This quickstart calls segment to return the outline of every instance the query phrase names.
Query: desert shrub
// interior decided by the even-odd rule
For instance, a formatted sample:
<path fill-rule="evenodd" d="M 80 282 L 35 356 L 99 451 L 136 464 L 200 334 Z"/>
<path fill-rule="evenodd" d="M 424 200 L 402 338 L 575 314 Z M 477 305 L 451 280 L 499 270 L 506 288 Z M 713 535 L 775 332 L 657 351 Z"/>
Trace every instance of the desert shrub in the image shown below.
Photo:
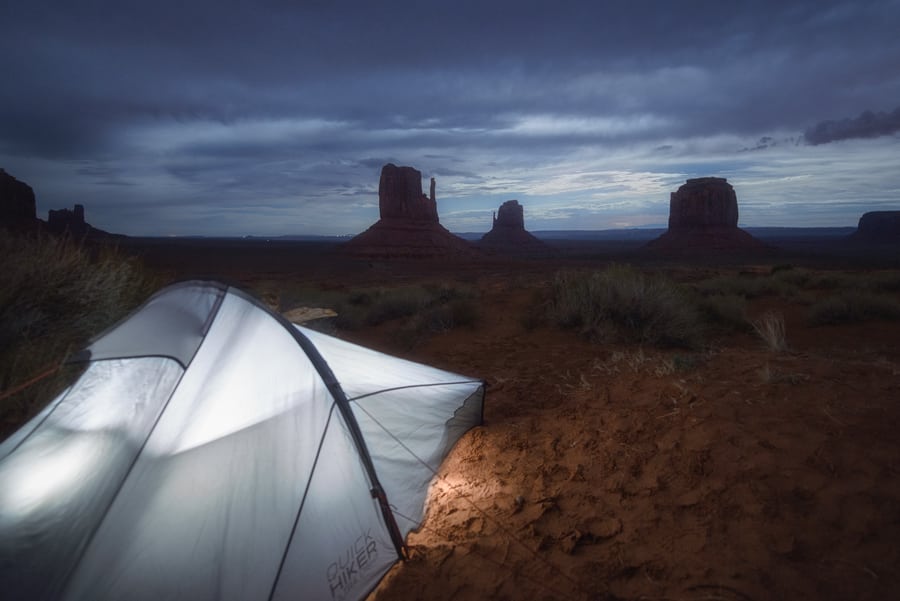
<path fill-rule="evenodd" d="M 82 347 L 90 339 L 123 317 L 151 294 L 162 283 L 156 276 L 148 272 L 133 258 L 128 258 L 109 248 L 90 249 L 69 239 L 43 235 L 23 237 L 0 231 L 0 256 L 4 257 L 0 277 L 0 391 L 9 390 L 52 366 L 59 365 L 69 353 Z M 0 427 L 12 428 L 39 409 L 61 387 L 63 378 L 55 378 L 30 387 L 0 402 Z"/>
<path fill-rule="evenodd" d="M 480 318 L 479 306 L 473 300 L 459 298 L 454 300 L 433 306 L 413 316 L 399 327 L 397 334 L 397 340 L 401 346 L 409 349 L 432 335 L 463 327 L 474 327 Z"/>
<path fill-rule="evenodd" d="M 826 272 L 816 274 L 808 287 L 809 289 L 824 290 L 829 290 L 850 289 L 858 285 L 857 279 L 852 275 L 840 272 Z"/>
<path fill-rule="evenodd" d="M 367 326 L 377 326 L 393 320 L 415 320 L 414 329 L 420 331 L 438 332 L 456 327 L 473 325 L 478 320 L 478 308 L 473 290 L 464 286 L 452 286 L 444 284 L 403 285 L 395 288 L 378 287 L 347 290 L 329 290 L 306 286 L 281 292 L 282 297 L 289 299 L 291 306 L 312 306 L 332 309 L 337 315 L 329 320 L 328 326 L 342 330 L 352 331 Z M 309 327 L 317 327 L 316 323 Z"/>
<path fill-rule="evenodd" d="M 335 311 L 336 316 L 331 320 L 335 328 L 350 331 L 360 330 L 366 323 L 366 313 L 364 309 L 349 302 L 338 302 L 333 304 L 330 308 Z M 310 324 L 304 324 L 314 328 L 315 321 Z"/>
<path fill-rule="evenodd" d="M 518 320 L 523 330 L 530 332 L 538 328 L 548 324 L 548 305 L 550 302 L 550 296 L 546 287 L 542 287 L 532 290 L 529 301 L 519 316 Z"/>
<path fill-rule="evenodd" d="M 769 311 L 763 314 L 750 322 L 754 330 L 769 349 L 775 352 L 782 352 L 787 350 L 786 333 L 785 325 L 783 316 L 779 313 Z"/>
<path fill-rule="evenodd" d="M 775 264 L 770 270 L 770 274 L 775 274 L 779 272 L 793 270 L 794 266 L 791 264 Z"/>
<path fill-rule="evenodd" d="M 738 296 L 747 299 L 752 299 L 767 296 L 789 296 L 797 287 L 791 283 L 789 278 L 765 276 L 748 275 L 746 276 L 720 276 L 699 282 L 696 286 L 697 291 L 706 296 L 722 295 L 727 296 Z M 780 271 L 775 276 L 790 272 Z"/>
<path fill-rule="evenodd" d="M 351 292 L 347 297 L 347 302 L 352 305 L 357 306 L 370 306 L 373 300 L 372 295 L 369 291 L 362 290 Z"/>
<path fill-rule="evenodd" d="M 444 283 L 436 284 L 431 283 L 429 284 L 424 284 L 423 288 L 429 297 L 429 304 L 436 305 L 448 303 L 455 300 L 472 298 L 473 294 L 472 290 L 466 287 L 454 286 Z"/>
<path fill-rule="evenodd" d="M 857 323 L 878 320 L 900 320 L 900 301 L 893 297 L 864 291 L 847 291 L 823 299 L 810 306 L 808 317 L 811 324 L 816 325 L 827 325 L 847 323 Z"/>
<path fill-rule="evenodd" d="M 697 306 L 705 318 L 712 324 L 736 330 L 746 330 L 748 326 L 746 314 L 747 304 L 745 297 L 734 294 L 718 294 L 697 299 Z"/>
<path fill-rule="evenodd" d="M 388 321 L 413 315 L 429 305 L 432 297 L 424 288 L 416 286 L 412 287 L 407 286 L 393 289 L 386 289 L 378 290 L 371 302 L 365 317 L 366 325 L 374 326 Z"/>
<path fill-rule="evenodd" d="M 480 309 L 478 303 L 472 299 L 466 298 L 457 298 L 448 304 L 451 319 L 450 322 L 452 328 L 459 327 L 472 327 L 476 325 L 480 319 Z"/>
<path fill-rule="evenodd" d="M 809 286 L 814 279 L 814 274 L 807 269 L 790 267 L 776 270 L 774 267 L 769 278 L 772 282 L 772 289 L 782 291 L 789 290 L 795 288 L 805 288 Z"/>
<path fill-rule="evenodd" d="M 691 347 L 699 344 L 702 336 L 700 316 L 685 292 L 672 282 L 664 278 L 647 276 L 627 266 L 612 266 L 603 271 L 590 274 L 559 273 L 554 280 L 548 310 L 548 318 L 562 327 L 576 328 L 589 337 L 600 340 L 616 338 L 662 346 L 680 346 Z"/>
<path fill-rule="evenodd" d="M 867 274 L 859 276 L 858 287 L 873 291 L 877 293 L 896 292 L 900 292 L 900 271 L 886 271 Z"/>

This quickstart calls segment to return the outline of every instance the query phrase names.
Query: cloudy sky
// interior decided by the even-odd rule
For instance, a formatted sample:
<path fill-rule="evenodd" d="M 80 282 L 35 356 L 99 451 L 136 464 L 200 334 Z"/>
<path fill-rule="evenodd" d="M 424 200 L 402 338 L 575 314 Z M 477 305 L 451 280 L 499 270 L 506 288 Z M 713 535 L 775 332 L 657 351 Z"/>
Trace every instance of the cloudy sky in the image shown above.
<path fill-rule="evenodd" d="M 106 230 L 134 235 L 353 234 L 378 219 L 377 184 L 382 164 L 412 165 L 436 180 L 440 221 L 454 232 L 489 230 L 492 212 L 505 200 L 517 199 L 524 205 L 527 229 L 602 229 L 666 224 L 669 194 L 689 177 L 726 176 L 737 190 L 742 226 L 853 226 L 863 212 L 900 206 L 900 0 L 833 2 L 827 0 L 681 1 L 382 0 L 166 1 L 4 0 L 0 8 L 0 166 L 35 189 L 39 214 L 83 202 L 89 222 Z"/>

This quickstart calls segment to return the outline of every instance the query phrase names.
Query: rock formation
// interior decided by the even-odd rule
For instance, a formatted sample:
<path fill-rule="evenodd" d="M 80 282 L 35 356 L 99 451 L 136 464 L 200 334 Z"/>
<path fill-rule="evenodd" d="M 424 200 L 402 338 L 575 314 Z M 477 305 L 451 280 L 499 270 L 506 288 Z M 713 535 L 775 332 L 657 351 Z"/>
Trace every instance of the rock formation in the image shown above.
<path fill-rule="evenodd" d="M 524 223 L 524 210 L 517 200 L 510 200 L 503 203 L 493 217 L 492 229 L 483 236 L 478 245 L 492 252 L 504 254 L 528 254 L 545 253 L 550 250 L 544 243 L 525 230 Z"/>
<path fill-rule="evenodd" d="M 874 211 L 863 214 L 858 223 L 857 231 L 852 236 L 853 241 L 868 242 L 893 242 L 900 243 L 900 211 Z"/>
<path fill-rule="evenodd" d="M 435 183 L 432 177 L 430 198 L 425 196 L 422 191 L 422 177 L 419 171 L 411 167 L 402 166 L 398 167 L 392 164 L 388 164 L 383 167 L 379 184 L 379 206 L 381 219 L 394 219 L 408 221 L 438 222 L 435 194 Z"/>
<path fill-rule="evenodd" d="M 85 221 L 84 205 L 76 204 L 73 209 L 49 210 L 47 223 L 37 217 L 35 195 L 31 187 L 0 168 L 0 227 L 17 232 L 49 231 L 54 234 L 67 234 L 77 238 L 94 238 L 118 236 L 93 227 Z"/>
<path fill-rule="evenodd" d="M 68 233 L 73 236 L 78 237 L 82 237 L 89 233 L 90 227 L 85 221 L 83 205 L 75 204 L 73 210 L 68 209 L 52 210 L 48 210 L 48 217 L 47 228 L 52 232 L 58 234 Z"/>
<path fill-rule="evenodd" d="M 669 231 L 682 231 L 710 227 L 736 228 L 738 221 L 738 209 L 736 195 L 733 188 L 725 178 L 706 177 L 689 180 L 670 196 Z"/>
<path fill-rule="evenodd" d="M 667 251 L 718 250 L 761 250 L 769 247 L 738 227 L 738 207 L 735 191 L 725 178 L 705 177 L 689 179 L 670 196 L 669 229 L 663 235 L 647 244 L 648 248 Z"/>
<path fill-rule="evenodd" d="M 474 247 L 464 240 L 452 234 L 439 223 L 435 194 L 436 182 L 431 178 L 430 196 L 425 196 L 422 191 L 422 173 L 411 167 L 386 164 L 382 169 L 379 185 L 379 203 L 380 219 L 368 229 L 343 245 L 341 251 L 356 256 L 392 258 L 391 257 L 421 258 L 451 256 L 469 256 L 477 253 Z"/>
<path fill-rule="evenodd" d="M 35 229 L 38 225 L 39 221 L 36 216 L 36 204 L 34 192 L 30 186 L 9 174 L 0 167 L 0 227 L 18 231 Z"/>

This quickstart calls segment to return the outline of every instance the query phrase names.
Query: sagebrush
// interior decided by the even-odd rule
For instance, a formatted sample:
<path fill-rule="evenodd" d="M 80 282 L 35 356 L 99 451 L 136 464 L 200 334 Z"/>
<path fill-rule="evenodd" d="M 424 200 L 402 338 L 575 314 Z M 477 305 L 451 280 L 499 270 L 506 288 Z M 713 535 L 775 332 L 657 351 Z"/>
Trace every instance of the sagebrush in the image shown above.
<path fill-rule="evenodd" d="M 646 275 L 628 266 L 614 265 L 601 271 L 587 274 L 570 272 L 559 273 L 554 280 L 548 310 L 550 320 L 564 327 L 575 328 L 590 338 L 600 340 L 621 340 L 663 346 L 695 347 L 701 343 L 703 336 L 702 318 L 686 291 L 673 282 L 661 276 Z"/>
<path fill-rule="evenodd" d="M 151 294 L 160 283 L 159 278 L 142 267 L 139 262 L 107 247 L 89 247 L 72 239 L 40 234 L 25 236 L 0 231 L 0 255 L 4 258 L 0 273 L 0 391 L 8 391 L 39 374 L 60 365 L 69 354 L 123 317 Z M 42 381 L 0 401 L 0 434 L 6 434 L 48 401 L 69 373 Z"/>

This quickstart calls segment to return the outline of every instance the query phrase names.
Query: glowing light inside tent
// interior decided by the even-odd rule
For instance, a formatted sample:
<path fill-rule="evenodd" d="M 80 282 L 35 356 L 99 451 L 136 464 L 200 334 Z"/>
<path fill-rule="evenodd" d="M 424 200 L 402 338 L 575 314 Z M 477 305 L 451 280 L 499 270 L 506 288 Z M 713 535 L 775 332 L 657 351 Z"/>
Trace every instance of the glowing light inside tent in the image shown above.
<path fill-rule="evenodd" d="M 46 444 L 36 445 L 22 453 L 14 455 L 5 462 L 0 470 L 0 481 L 6 482 L 0 493 L 0 509 L 3 519 L 21 518 L 59 499 L 66 499 L 67 492 L 79 482 L 102 467 L 103 451 L 107 446 L 102 434 L 88 433 L 83 435 L 69 435 L 61 440 L 48 440 Z"/>

